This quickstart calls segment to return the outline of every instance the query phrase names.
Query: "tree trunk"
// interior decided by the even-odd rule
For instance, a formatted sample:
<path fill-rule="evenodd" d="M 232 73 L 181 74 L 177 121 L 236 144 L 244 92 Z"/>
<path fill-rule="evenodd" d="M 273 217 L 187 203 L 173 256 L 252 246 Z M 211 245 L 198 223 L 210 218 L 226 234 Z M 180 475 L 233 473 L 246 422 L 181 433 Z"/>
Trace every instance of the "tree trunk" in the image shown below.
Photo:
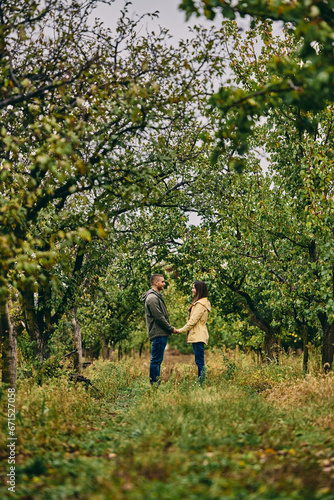
<path fill-rule="evenodd" d="M 8 384 L 13 388 L 16 388 L 17 372 L 17 341 L 16 334 L 10 319 L 8 304 L 7 300 L 4 298 L 0 300 L 0 335 L 2 346 L 2 382 Z"/>
<path fill-rule="evenodd" d="M 110 350 L 108 346 L 108 344 L 106 340 L 105 335 L 102 334 L 101 337 L 102 355 L 103 361 L 105 361 L 109 359 L 110 357 Z"/>
<path fill-rule="evenodd" d="M 334 323 L 328 323 L 328 317 L 326 313 L 319 313 L 318 316 L 322 326 L 323 334 L 322 358 L 322 362 L 325 372 L 327 372 L 331 370 L 333 362 L 334 348 Z"/>
<path fill-rule="evenodd" d="M 308 328 L 307 324 L 303 324 L 303 371 L 306 372 L 308 371 L 308 360 L 309 356 L 308 347 Z"/>
<path fill-rule="evenodd" d="M 51 307 L 51 293 L 50 280 L 42 287 L 38 287 L 38 298 L 37 319 L 39 326 L 39 330 L 45 335 L 42 335 L 48 339 L 43 343 L 47 344 L 53 328 L 52 326 Z"/>
<path fill-rule="evenodd" d="M 278 360 L 277 330 L 274 330 L 271 326 L 271 319 L 268 318 L 266 319 L 258 308 L 255 303 L 247 292 L 240 290 L 241 282 L 237 288 L 234 284 L 229 284 L 225 283 L 232 291 L 236 293 L 246 301 L 243 304 L 244 309 L 247 313 L 251 319 L 255 326 L 261 329 L 265 333 L 265 337 L 263 345 L 264 355 L 265 353 L 266 362 L 269 363 L 275 361 L 277 364 Z"/>
<path fill-rule="evenodd" d="M 44 362 L 46 346 L 44 345 L 42 333 L 40 329 L 40 325 L 38 319 L 35 309 L 34 296 L 34 291 L 33 286 L 30 284 L 21 289 L 21 293 L 23 298 L 22 306 L 24 315 L 26 329 L 32 342 L 35 342 L 35 353 L 38 358 L 40 362 Z"/>
<path fill-rule="evenodd" d="M 81 330 L 81 326 L 76 317 L 77 309 L 75 306 L 70 312 L 72 317 L 72 330 L 73 342 L 73 346 L 76 351 L 73 356 L 74 365 L 74 369 L 77 373 L 81 373 L 82 369 L 82 345 Z"/>
<path fill-rule="evenodd" d="M 322 352 L 322 363 L 325 370 L 327 372 L 331 370 L 333 362 L 333 357 L 334 351 L 333 347 L 334 341 L 334 324 L 329 325 L 324 332 L 324 334 Z"/>
<path fill-rule="evenodd" d="M 271 329 L 268 329 L 270 330 L 266 333 L 263 345 L 266 361 L 268 363 L 275 362 L 273 361 L 277 362 L 278 358 L 277 353 L 277 339 L 276 332 Z"/>

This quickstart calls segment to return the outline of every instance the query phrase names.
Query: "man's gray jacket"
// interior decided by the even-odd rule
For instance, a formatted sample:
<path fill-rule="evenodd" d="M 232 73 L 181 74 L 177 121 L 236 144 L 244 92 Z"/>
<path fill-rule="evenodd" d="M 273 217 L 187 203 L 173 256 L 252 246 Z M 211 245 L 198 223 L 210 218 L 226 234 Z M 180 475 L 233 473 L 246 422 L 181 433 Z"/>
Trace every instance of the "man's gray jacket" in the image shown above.
<path fill-rule="evenodd" d="M 146 323 L 147 327 L 148 335 L 150 340 L 160 336 L 166 336 L 170 335 L 174 331 L 174 327 L 170 325 L 167 310 L 162 294 L 151 289 L 143 294 L 142 299 L 145 304 Z"/>

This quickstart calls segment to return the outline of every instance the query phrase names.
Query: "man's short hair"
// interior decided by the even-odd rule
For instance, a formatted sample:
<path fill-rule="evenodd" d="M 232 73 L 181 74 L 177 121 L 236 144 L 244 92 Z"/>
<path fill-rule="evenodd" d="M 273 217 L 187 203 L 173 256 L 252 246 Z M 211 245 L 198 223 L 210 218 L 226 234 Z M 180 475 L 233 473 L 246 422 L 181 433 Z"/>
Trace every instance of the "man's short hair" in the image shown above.
<path fill-rule="evenodd" d="M 163 275 L 161 274 L 153 274 L 152 276 L 151 274 L 150 280 L 150 284 L 152 285 L 156 282 L 157 278 L 162 277 L 163 279 Z"/>

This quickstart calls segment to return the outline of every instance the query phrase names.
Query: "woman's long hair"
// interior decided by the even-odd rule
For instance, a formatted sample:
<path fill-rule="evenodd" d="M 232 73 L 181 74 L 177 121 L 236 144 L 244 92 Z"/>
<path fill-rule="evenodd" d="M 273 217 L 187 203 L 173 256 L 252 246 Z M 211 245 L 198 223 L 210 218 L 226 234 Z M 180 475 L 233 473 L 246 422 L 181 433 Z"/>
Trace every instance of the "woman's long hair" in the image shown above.
<path fill-rule="evenodd" d="M 196 293 L 194 297 L 193 298 L 192 305 L 200 299 L 206 297 L 208 297 L 208 289 L 206 283 L 202 281 L 195 281 L 194 284 L 196 291 Z"/>

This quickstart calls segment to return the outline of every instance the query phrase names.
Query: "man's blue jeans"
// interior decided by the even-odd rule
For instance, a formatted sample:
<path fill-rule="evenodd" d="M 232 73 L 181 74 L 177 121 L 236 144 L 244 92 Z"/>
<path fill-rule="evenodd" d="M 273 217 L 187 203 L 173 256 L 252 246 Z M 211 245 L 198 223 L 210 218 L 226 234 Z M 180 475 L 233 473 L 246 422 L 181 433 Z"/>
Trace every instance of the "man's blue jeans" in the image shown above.
<path fill-rule="evenodd" d="M 194 353 L 195 357 L 195 362 L 198 368 L 198 378 L 199 382 L 203 382 L 205 378 L 205 372 L 204 351 L 204 343 L 202 342 L 198 342 L 196 343 L 192 343 Z"/>
<path fill-rule="evenodd" d="M 150 375 L 150 383 L 152 384 L 159 381 L 160 375 L 160 369 L 162 361 L 163 361 L 164 353 L 167 343 L 167 336 L 162 336 L 154 338 L 151 342 L 151 348 Z"/>

